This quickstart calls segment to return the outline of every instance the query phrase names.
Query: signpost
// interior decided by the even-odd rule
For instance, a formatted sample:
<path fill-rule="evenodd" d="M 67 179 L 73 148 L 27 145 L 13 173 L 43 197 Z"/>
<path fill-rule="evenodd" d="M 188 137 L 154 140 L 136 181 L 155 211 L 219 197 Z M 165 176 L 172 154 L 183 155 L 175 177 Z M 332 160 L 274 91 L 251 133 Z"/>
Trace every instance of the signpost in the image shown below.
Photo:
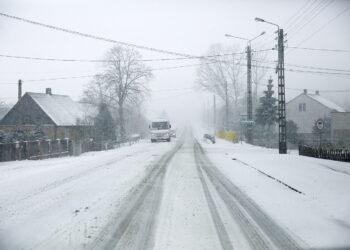
<path fill-rule="evenodd" d="M 318 129 L 319 133 L 319 146 L 321 149 L 322 143 L 322 132 L 324 128 L 324 123 L 323 119 L 318 119 L 316 122 L 316 128 Z"/>

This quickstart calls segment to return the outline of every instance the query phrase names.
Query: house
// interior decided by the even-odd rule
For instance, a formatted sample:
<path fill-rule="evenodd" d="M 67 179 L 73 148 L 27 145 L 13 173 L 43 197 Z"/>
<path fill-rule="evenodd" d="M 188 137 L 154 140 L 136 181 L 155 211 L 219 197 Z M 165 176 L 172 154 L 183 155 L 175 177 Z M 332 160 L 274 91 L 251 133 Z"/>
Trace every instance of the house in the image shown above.
<path fill-rule="evenodd" d="M 29 132 L 33 130 L 39 123 L 43 128 L 49 139 L 60 139 L 69 138 L 75 140 L 79 140 L 86 137 L 91 127 L 87 122 L 85 113 L 81 105 L 73 100 L 67 95 L 60 95 L 52 94 L 51 88 L 47 88 L 45 93 L 34 93 L 28 92 L 23 95 L 20 99 L 7 113 L 0 122 L 0 129 L 6 132 L 10 132 L 14 127 L 20 125 L 25 130 Z"/>
<path fill-rule="evenodd" d="M 332 141 L 339 145 L 346 146 L 344 147 L 350 148 L 350 112 L 332 112 L 331 115 L 331 120 L 332 124 L 331 129 L 331 135 Z"/>
<path fill-rule="evenodd" d="M 298 134 L 311 134 L 316 121 L 320 118 L 329 117 L 331 116 L 331 112 L 345 112 L 346 110 L 333 102 L 320 95 L 319 91 L 316 91 L 314 94 L 308 93 L 305 88 L 304 92 L 291 100 L 286 104 L 286 114 L 287 120 L 292 120 L 298 125 Z"/>

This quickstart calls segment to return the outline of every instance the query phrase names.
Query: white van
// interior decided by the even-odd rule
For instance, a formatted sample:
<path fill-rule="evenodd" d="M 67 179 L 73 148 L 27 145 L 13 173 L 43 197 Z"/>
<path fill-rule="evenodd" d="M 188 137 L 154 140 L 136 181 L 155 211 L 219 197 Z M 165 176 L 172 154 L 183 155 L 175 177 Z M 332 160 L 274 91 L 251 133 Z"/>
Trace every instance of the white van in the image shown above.
<path fill-rule="evenodd" d="M 166 141 L 170 142 L 171 140 L 170 128 L 171 128 L 170 122 L 167 120 L 153 120 L 149 126 L 150 130 L 151 141 L 152 143 L 158 141 Z"/>

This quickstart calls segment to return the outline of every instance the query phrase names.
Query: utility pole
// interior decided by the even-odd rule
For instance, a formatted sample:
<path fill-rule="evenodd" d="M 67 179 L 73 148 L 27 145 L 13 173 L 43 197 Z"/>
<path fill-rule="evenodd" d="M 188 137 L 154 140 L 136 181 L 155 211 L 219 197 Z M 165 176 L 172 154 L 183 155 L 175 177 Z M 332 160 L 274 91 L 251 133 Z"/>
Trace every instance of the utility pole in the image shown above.
<path fill-rule="evenodd" d="M 22 95 L 22 80 L 19 79 L 18 82 L 18 101 L 19 101 Z"/>
<path fill-rule="evenodd" d="M 228 115 L 229 117 L 229 109 L 228 94 L 228 85 L 226 80 L 225 82 L 225 131 L 229 130 L 228 129 L 228 124 L 229 120 Z"/>
<path fill-rule="evenodd" d="M 278 63 L 277 67 L 278 79 L 278 102 L 279 124 L 279 153 L 282 154 L 286 154 L 287 152 L 286 133 L 286 118 L 285 95 L 285 86 L 284 63 L 284 36 L 283 29 L 278 29 Z"/>
<path fill-rule="evenodd" d="M 210 100 L 207 100 L 207 106 L 206 104 L 207 108 L 207 120 L 208 132 L 210 130 L 211 124 L 211 123 L 210 119 L 211 121 L 210 116 Z"/>
<path fill-rule="evenodd" d="M 278 64 L 276 69 L 278 76 L 278 102 L 279 124 L 279 154 L 287 154 L 286 131 L 286 120 L 285 97 L 285 86 L 284 63 L 284 36 L 283 29 L 280 29 L 279 25 L 265 20 L 256 16 L 255 21 L 260 22 L 264 22 L 277 27 L 278 39 Z"/>
<path fill-rule="evenodd" d="M 247 142 L 252 144 L 253 140 L 252 132 L 253 120 L 253 109 L 252 88 L 252 82 L 251 61 L 251 42 L 256 39 L 265 34 L 265 30 L 255 37 L 251 39 L 235 36 L 229 34 L 225 34 L 226 37 L 231 37 L 247 41 L 247 50 L 246 48 L 247 56 L 247 112 L 246 123 L 245 125 L 247 129 L 246 131 L 247 138 Z"/>
<path fill-rule="evenodd" d="M 247 119 L 250 123 L 253 119 L 253 114 L 252 95 L 252 90 L 251 63 L 251 48 L 250 43 L 248 43 L 247 50 Z M 252 125 L 248 124 L 247 125 L 247 143 L 249 143 L 251 144 L 253 140 L 252 135 Z"/>
<path fill-rule="evenodd" d="M 213 130 L 214 132 L 213 136 L 215 137 L 216 133 L 216 97 L 214 93 L 213 98 Z"/>

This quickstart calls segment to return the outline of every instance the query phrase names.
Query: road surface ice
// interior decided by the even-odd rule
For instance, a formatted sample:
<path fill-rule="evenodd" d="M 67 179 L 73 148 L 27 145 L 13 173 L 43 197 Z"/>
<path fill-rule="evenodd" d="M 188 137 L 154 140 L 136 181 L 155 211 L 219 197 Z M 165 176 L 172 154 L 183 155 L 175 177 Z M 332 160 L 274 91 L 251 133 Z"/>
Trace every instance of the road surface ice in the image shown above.
<path fill-rule="evenodd" d="M 0 163 L 0 249 L 297 249 L 350 247 L 350 198 L 348 194 L 350 183 L 350 164 L 297 156 L 297 154 L 279 155 L 273 150 L 242 144 L 234 144 L 221 140 L 211 144 L 188 131 L 172 142 L 152 143 L 147 141 L 105 152 L 91 152 L 78 157 L 71 157 L 44 160 Z"/>

